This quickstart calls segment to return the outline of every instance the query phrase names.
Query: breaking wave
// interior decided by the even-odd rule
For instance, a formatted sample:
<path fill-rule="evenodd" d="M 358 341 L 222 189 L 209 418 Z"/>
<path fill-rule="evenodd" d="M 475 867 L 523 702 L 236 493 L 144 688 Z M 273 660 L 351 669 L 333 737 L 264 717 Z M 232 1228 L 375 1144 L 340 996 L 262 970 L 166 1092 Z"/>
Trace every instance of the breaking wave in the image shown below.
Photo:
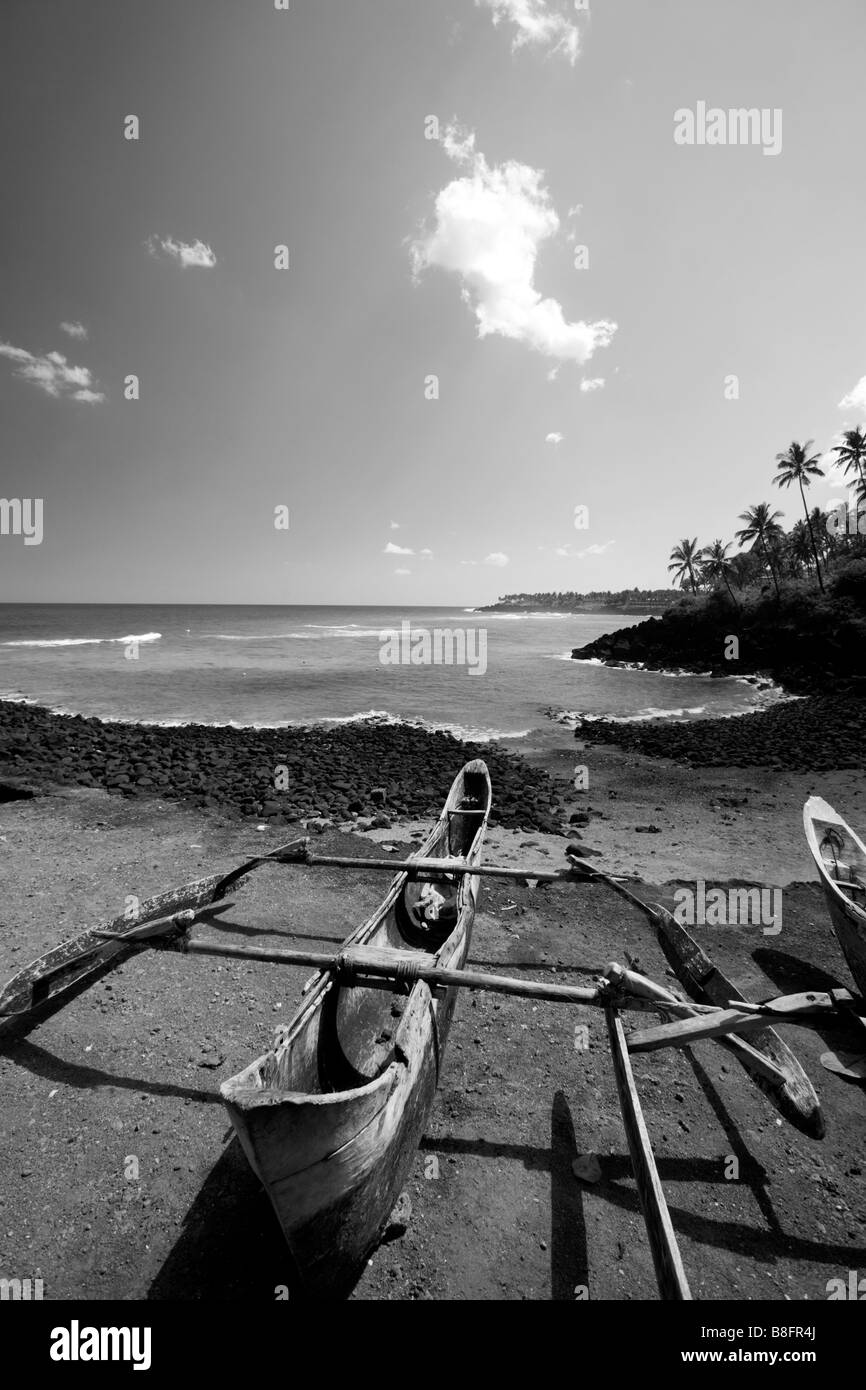
<path fill-rule="evenodd" d="M 5 647 L 50 648 L 73 646 L 111 644 L 127 644 L 131 642 L 153 642 L 161 639 L 162 634 L 157 632 L 150 632 L 143 634 L 131 634 L 126 636 L 110 638 L 72 638 L 12 640 L 0 644 Z"/>

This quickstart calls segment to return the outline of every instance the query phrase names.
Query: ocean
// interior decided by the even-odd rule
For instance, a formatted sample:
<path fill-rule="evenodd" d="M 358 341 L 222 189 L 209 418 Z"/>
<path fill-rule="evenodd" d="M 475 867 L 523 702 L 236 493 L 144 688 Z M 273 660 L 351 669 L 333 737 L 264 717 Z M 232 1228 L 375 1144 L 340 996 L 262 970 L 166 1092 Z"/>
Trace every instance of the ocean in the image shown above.
<path fill-rule="evenodd" d="M 29 700 L 58 711 L 126 721 L 277 726 L 372 718 L 415 722 L 471 739 L 524 738 L 550 721 L 550 711 L 628 719 L 688 719 L 743 714 L 777 696 L 736 678 L 616 669 L 569 659 L 571 650 L 611 630 L 642 619 L 602 613 L 482 613 L 470 609 L 288 606 L 56 605 L 0 605 L 0 697 Z M 424 657 L 448 654 L 448 640 L 436 648 L 435 632 L 462 632 L 468 664 L 455 666 Z M 403 633 L 402 645 L 390 646 L 402 659 L 385 664 L 381 659 L 389 633 Z"/>

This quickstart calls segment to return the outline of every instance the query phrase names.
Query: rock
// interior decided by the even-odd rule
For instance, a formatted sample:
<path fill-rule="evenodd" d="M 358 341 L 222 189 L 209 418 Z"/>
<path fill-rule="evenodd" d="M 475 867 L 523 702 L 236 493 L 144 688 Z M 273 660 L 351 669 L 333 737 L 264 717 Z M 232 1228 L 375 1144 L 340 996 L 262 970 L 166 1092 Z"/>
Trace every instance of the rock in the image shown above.
<path fill-rule="evenodd" d="M 596 1154 L 583 1154 L 575 1158 L 572 1163 L 572 1172 L 581 1181 L 589 1183 L 596 1183 L 602 1178 L 602 1166 Z"/>
<path fill-rule="evenodd" d="M 412 1204 L 409 1194 L 403 1191 L 398 1199 L 390 1215 L 383 1237 L 383 1241 L 395 1240 L 405 1234 L 412 1216 Z"/>
<path fill-rule="evenodd" d="M 0 702 L 0 747 L 3 751 L 0 800 L 19 794 L 16 783 L 26 778 L 25 793 L 57 784 L 99 786 L 117 795 L 149 794 L 264 820 L 273 825 L 300 818 L 347 825 L 352 814 L 383 830 L 405 818 L 428 818 L 438 813 L 456 770 L 473 756 L 486 758 L 496 789 L 496 823 L 561 833 L 561 811 L 551 778 L 500 749 L 460 742 L 450 735 L 410 727 L 363 724 L 334 728 L 248 729 L 210 729 L 196 724 L 163 729 L 105 725 L 94 719 L 53 714 L 44 708 Z M 275 767 L 287 766 L 291 801 L 274 787 Z M 860 740 L 855 729 L 846 733 L 852 760 Z"/>

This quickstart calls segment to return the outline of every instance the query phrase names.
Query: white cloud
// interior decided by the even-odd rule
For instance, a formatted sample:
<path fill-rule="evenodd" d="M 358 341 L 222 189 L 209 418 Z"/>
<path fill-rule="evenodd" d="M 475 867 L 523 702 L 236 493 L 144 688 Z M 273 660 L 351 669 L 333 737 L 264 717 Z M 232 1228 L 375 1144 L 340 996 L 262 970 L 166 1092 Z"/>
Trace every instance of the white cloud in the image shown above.
<path fill-rule="evenodd" d="M 603 388 L 605 384 L 605 378 L 584 378 L 580 384 L 580 388 L 581 392 L 586 393 L 593 392 Z"/>
<path fill-rule="evenodd" d="M 71 399 L 84 403 L 100 403 L 105 400 L 105 394 L 95 388 L 98 384 L 89 369 L 72 365 L 63 354 L 53 351 L 43 355 L 33 354 L 26 350 L 0 341 L 0 354 L 16 364 L 14 375 L 30 383 L 53 397 Z"/>
<path fill-rule="evenodd" d="M 88 331 L 85 325 L 78 321 L 62 321 L 60 325 L 60 329 L 69 336 L 76 339 L 85 340 L 88 338 Z"/>
<path fill-rule="evenodd" d="M 582 550 L 573 549 L 570 542 L 560 547 L 556 547 L 553 553 L 559 557 L 581 559 L 591 556 L 604 554 L 612 546 L 617 543 L 613 539 L 601 544 L 596 543 Z"/>
<path fill-rule="evenodd" d="M 562 53 L 573 66 L 576 62 L 580 49 L 580 34 L 576 23 L 568 18 L 561 0 L 558 8 L 546 0 L 477 0 L 475 4 L 491 11 L 494 25 L 498 25 L 504 20 L 514 25 L 516 30 L 512 42 L 513 51 L 525 46 L 544 47 L 549 53 Z"/>
<path fill-rule="evenodd" d="M 390 529 L 395 530 L 400 529 L 400 523 L 392 520 L 390 523 Z"/>
<path fill-rule="evenodd" d="M 384 548 L 383 553 L 391 555 L 411 555 L 415 553 L 411 548 L 401 547 L 389 541 Z"/>
<path fill-rule="evenodd" d="M 858 410 L 866 414 L 866 376 L 862 376 L 852 389 L 839 403 L 839 409 L 852 409 Z"/>
<path fill-rule="evenodd" d="M 509 557 L 501 552 L 493 552 L 485 557 L 483 561 L 473 560 L 462 560 L 460 563 L 465 566 L 472 566 L 487 565 L 497 567 L 503 567 L 509 564 Z"/>
<path fill-rule="evenodd" d="M 412 574 L 409 569 L 402 568 L 398 568 L 393 572 L 397 575 L 402 575 L 404 576 Z"/>
<path fill-rule="evenodd" d="M 541 245 L 558 232 L 560 224 L 540 171 L 514 161 L 491 167 L 475 147 L 475 134 L 465 134 L 452 125 L 444 134 L 442 145 L 450 160 L 467 167 L 467 173 L 446 185 L 435 199 L 436 228 L 417 239 L 411 246 L 414 276 L 434 266 L 459 276 L 464 300 L 472 306 L 477 320 L 479 337 L 496 334 L 524 343 L 535 351 L 563 361 L 586 362 L 597 348 L 608 345 L 618 325 L 605 320 L 592 323 L 567 321 L 558 300 L 543 297 L 534 285 L 537 258 Z"/>
<path fill-rule="evenodd" d="M 545 438 L 545 442 L 550 444 L 557 445 L 564 441 L 564 435 L 558 432 L 549 432 Z"/>
<path fill-rule="evenodd" d="M 420 557 L 426 559 L 433 558 L 433 551 L 428 548 L 423 548 L 419 553 Z"/>
<path fill-rule="evenodd" d="M 216 264 L 215 252 L 205 243 L 199 240 L 190 244 L 175 240 L 170 236 L 162 238 L 153 235 L 145 242 L 151 255 L 158 256 L 160 252 L 177 263 L 182 268 L 194 267 L 213 268 Z"/>

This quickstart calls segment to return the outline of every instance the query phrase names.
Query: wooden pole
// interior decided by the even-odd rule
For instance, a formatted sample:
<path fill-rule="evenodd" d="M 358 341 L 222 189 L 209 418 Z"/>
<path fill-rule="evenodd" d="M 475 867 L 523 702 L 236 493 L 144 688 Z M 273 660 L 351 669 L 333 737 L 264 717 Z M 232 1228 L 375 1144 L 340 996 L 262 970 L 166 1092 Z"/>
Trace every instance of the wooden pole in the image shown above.
<path fill-rule="evenodd" d="M 712 1006 L 702 1006 L 680 1001 L 666 988 L 640 976 L 636 976 L 639 986 L 634 983 L 635 977 L 614 963 L 606 972 L 606 976 L 615 983 L 625 984 L 632 990 L 639 988 L 646 998 L 670 1006 L 678 1004 L 680 1008 L 680 1018 L 696 1018 L 701 1015 L 713 1018 L 718 1017 L 718 1010 Z M 735 1035 L 721 1035 L 714 1040 L 734 1054 L 743 1066 L 777 1087 L 784 1085 L 787 1078 L 783 1071 L 746 1041 Z M 672 1038 L 669 1045 L 678 1045 Z"/>
<path fill-rule="evenodd" d="M 767 1020 L 760 1015 L 744 1013 L 735 1009 L 728 1010 L 718 1009 L 714 1015 L 680 1019 L 673 1023 L 650 1028 L 630 1035 L 629 1046 L 631 1052 L 647 1052 L 666 1047 L 687 1047 L 698 1041 L 710 1038 L 718 1041 L 723 1037 L 734 1032 L 738 1034 L 750 1030 L 766 1030 Z"/>
<path fill-rule="evenodd" d="M 659 1289 L 663 1299 L 674 1301 L 690 1301 L 692 1297 L 680 1254 L 646 1126 L 632 1070 L 622 1021 L 616 1009 L 606 1006 L 605 1013 L 609 1034 L 615 1076 L 629 1149 L 655 1267 Z"/>
<path fill-rule="evenodd" d="M 302 867 L 338 867 L 391 872 L 395 874 L 405 872 L 416 878 L 440 877 L 444 874 L 489 877 L 520 881 L 551 882 L 563 881 L 575 882 L 601 876 L 583 861 L 579 865 L 570 865 L 566 868 L 557 870 L 534 870 L 468 863 L 464 860 L 444 858 L 431 858 L 399 860 L 332 855 L 319 855 L 309 851 L 285 857 L 279 862 L 297 864 Z"/>
<path fill-rule="evenodd" d="M 419 963 L 419 952 L 401 952 L 365 947 L 353 947 L 337 955 L 306 951 L 293 951 L 280 948 L 246 947 L 205 940 L 185 942 L 180 948 L 184 954 L 211 956 L 256 962 L 303 966 L 321 970 L 334 970 L 344 977 L 344 983 L 367 987 L 374 980 L 382 980 L 388 984 L 413 983 L 418 979 L 435 988 L 459 987 L 561 1003 L 597 1005 L 602 1002 L 598 988 L 560 985 L 464 970 L 448 970 Z"/>
<path fill-rule="evenodd" d="M 774 1022 L 784 1022 L 809 1027 L 817 1027 L 824 1023 L 845 1017 L 854 1008 L 862 1008 L 862 1002 L 848 991 L 842 989 L 829 992 L 807 992 L 779 997 L 762 1004 L 754 1004 L 749 1001 L 732 1001 L 728 1007 L 716 1006 L 713 1012 L 691 1018 L 685 1018 L 633 1034 L 629 1038 L 630 1052 L 650 1051 L 667 1046 L 684 1047 L 704 1038 L 719 1038 L 724 1035 L 766 1029 Z"/>

